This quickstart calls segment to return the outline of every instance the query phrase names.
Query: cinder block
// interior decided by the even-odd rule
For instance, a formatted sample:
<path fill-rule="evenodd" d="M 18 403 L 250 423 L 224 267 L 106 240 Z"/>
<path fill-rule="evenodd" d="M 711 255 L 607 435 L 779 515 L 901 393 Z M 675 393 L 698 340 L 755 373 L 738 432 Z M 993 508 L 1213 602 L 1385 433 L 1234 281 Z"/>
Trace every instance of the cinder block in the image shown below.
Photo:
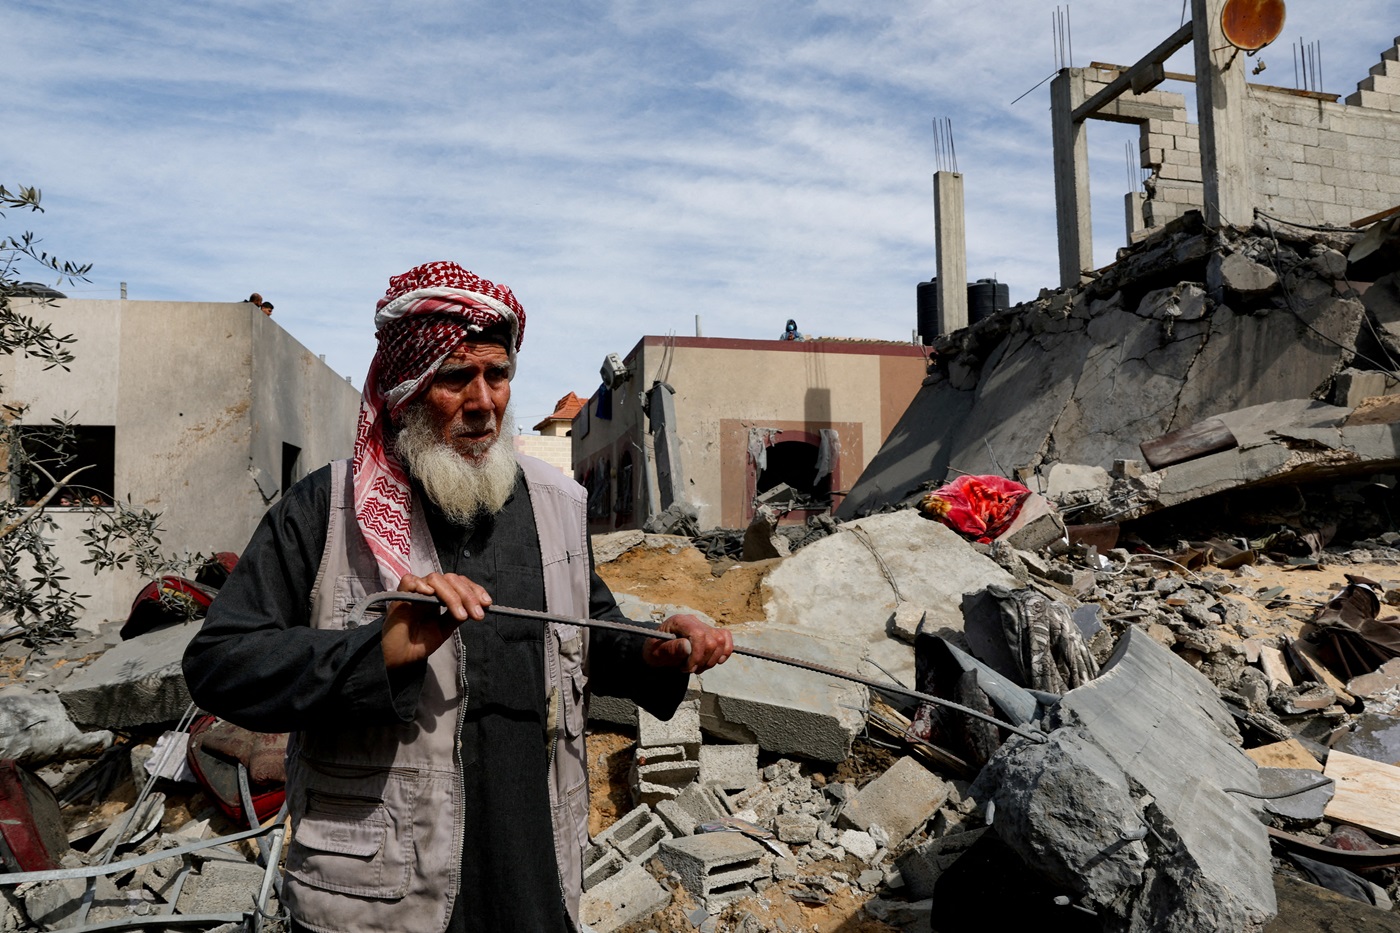
<path fill-rule="evenodd" d="M 639 803 L 646 805 L 673 798 L 698 777 L 700 768 L 699 762 L 687 756 L 684 746 L 664 746 L 659 748 L 639 749 L 635 756 L 630 776 L 635 796 Z"/>
<path fill-rule="evenodd" d="M 735 831 L 703 834 L 664 842 L 658 854 L 662 864 L 680 877 L 681 884 L 711 910 L 729 901 L 751 893 L 753 882 L 770 875 L 768 850 L 755 840 Z"/>
<path fill-rule="evenodd" d="M 671 837 L 671 832 L 648 806 L 643 805 L 635 808 L 593 839 L 596 845 L 612 847 L 628 862 L 641 862 L 651 857 L 662 843 Z"/>
<path fill-rule="evenodd" d="M 1316 126 L 1309 126 L 1290 123 L 1285 125 L 1285 136 L 1289 141 L 1306 146 L 1316 146 L 1318 142 L 1318 136 L 1319 132 Z"/>
<path fill-rule="evenodd" d="M 693 783 L 674 799 L 662 801 L 655 805 L 656 812 L 677 837 L 692 835 L 698 823 L 718 819 L 728 815 L 728 811 L 721 802 L 715 788 Z"/>
<path fill-rule="evenodd" d="M 640 709 L 638 713 L 638 744 L 643 749 L 665 746 L 681 746 L 686 749 L 688 757 L 693 759 L 702 741 L 698 700 L 689 700 L 680 705 L 670 720 L 661 720 Z"/>
<path fill-rule="evenodd" d="M 759 781 L 757 762 L 759 747 L 755 745 L 706 745 L 701 747 L 699 755 L 700 764 L 699 783 L 706 786 L 718 786 L 726 790 L 742 790 L 752 786 Z"/>
<path fill-rule="evenodd" d="M 1306 186 L 1307 196 L 1309 200 L 1321 203 L 1334 203 L 1336 190 L 1333 186 L 1319 183 L 1311 183 Z"/>
<path fill-rule="evenodd" d="M 1301 182 L 1308 183 L 1318 183 L 1322 181 L 1322 172 L 1320 166 L 1307 162 L 1302 162 L 1294 165 L 1294 179 Z"/>
<path fill-rule="evenodd" d="M 637 864 L 584 892 L 580 905 L 580 920 L 597 933 L 608 933 L 640 920 L 668 906 L 672 897 L 645 869 Z"/>
<path fill-rule="evenodd" d="M 1377 64 L 1372 66 L 1370 70 L 1371 75 L 1400 78 L 1400 62 L 1384 59 Z"/>
<path fill-rule="evenodd" d="M 1174 180 L 1202 182 L 1202 169 L 1197 166 L 1164 164 L 1160 169 L 1160 173 L 1163 178 Z"/>
<path fill-rule="evenodd" d="M 1377 75 L 1373 73 L 1362 80 L 1358 85 L 1358 91 L 1370 91 L 1395 96 L 1400 96 L 1400 77 L 1389 77 L 1382 75 Z"/>
<path fill-rule="evenodd" d="M 1333 131 L 1332 130 L 1320 132 L 1318 138 L 1318 148 L 1325 150 L 1344 150 L 1348 148 L 1347 135 L 1343 132 Z"/>
<path fill-rule="evenodd" d="M 596 885 L 614 876 L 626 868 L 627 862 L 616 849 L 608 845 L 594 843 L 585 850 L 583 858 L 583 890 L 587 891 Z"/>
<path fill-rule="evenodd" d="M 1165 150 L 1159 147 L 1140 147 L 1141 162 L 1144 167 L 1154 167 L 1163 164 Z"/>
<path fill-rule="evenodd" d="M 1175 149 L 1187 152 L 1195 153 L 1199 154 L 1199 140 L 1195 138 L 1182 135 L 1175 139 Z"/>
<path fill-rule="evenodd" d="M 885 773 L 864 787 L 844 808 L 839 819 L 840 825 L 867 831 L 877 824 L 887 832 L 891 847 L 896 846 L 927 821 L 948 798 L 953 787 L 934 775 L 912 758 L 901 758 Z"/>
<path fill-rule="evenodd" d="M 1368 90 L 1358 90 L 1345 98 L 1345 104 L 1352 106 L 1356 106 L 1385 111 L 1390 111 L 1389 95 L 1383 94 Z"/>

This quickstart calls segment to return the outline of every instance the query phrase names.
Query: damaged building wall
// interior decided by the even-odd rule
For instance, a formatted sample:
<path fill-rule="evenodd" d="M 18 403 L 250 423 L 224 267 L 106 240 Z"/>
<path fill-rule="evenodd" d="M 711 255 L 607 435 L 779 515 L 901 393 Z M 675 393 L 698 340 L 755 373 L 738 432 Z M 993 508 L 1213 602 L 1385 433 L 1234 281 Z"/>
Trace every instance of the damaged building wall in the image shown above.
<path fill-rule="evenodd" d="M 1249 158 L 1250 199 L 1255 207 L 1279 219 L 1295 222 L 1344 225 L 1400 203 L 1400 174 L 1394 154 L 1400 142 L 1400 42 L 1398 38 L 1343 103 L 1333 94 L 1249 83 L 1245 136 Z M 1125 92 L 1090 115 L 1093 119 L 1138 124 L 1140 165 L 1152 173 L 1145 181 L 1146 197 L 1136 199 L 1142 214 L 1132 236 L 1138 238 L 1191 210 L 1203 209 L 1204 195 L 1199 128 L 1182 93 L 1150 89 L 1139 94 Z M 1086 101 L 1125 73 L 1122 66 L 1096 63 L 1085 69 L 1067 69 L 1075 100 Z M 1166 73 L 1167 80 L 1195 82 L 1190 74 Z M 1088 212 L 1086 191 L 1080 193 L 1078 210 Z M 1062 216 L 1061 249 L 1065 249 L 1063 226 L 1070 221 Z"/>
<path fill-rule="evenodd" d="M 659 380 L 672 387 L 687 503 L 696 510 L 698 528 L 745 527 L 753 515 L 752 501 L 759 471 L 748 449 L 755 430 L 767 441 L 790 442 L 810 448 L 814 477 L 823 449 L 827 450 L 831 490 L 848 488 L 918 391 L 925 367 L 923 351 L 916 346 L 868 341 L 812 340 L 797 342 L 704 338 L 669 338 L 644 337 L 625 359 L 626 380 L 613 389 L 598 391 L 575 419 L 573 429 L 575 476 L 589 491 L 591 532 L 641 527 L 659 506 L 656 495 L 655 456 L 641 397 Z"/>
<path fill-rule="evenodd" d="M 909 499 L 922 486 L 962 473 L 995 473 L 1035 484 L 1059 463 L 1109 470 L 1116 460 L 1141 460 L 1141 443 L 1223 413 L 1275 401 L 1326 398 L 1345 392 L 1356 378 L 1336 379 L 1347 367 L 1375 368 L 1356 357 L 1368 308 L 1346 277 L 1344 250 L 1355 234 L 1292 231 L 1204 231 L 1196 213 L 1153 235 L 1083 288 L 1042 293 L 1040 298 L 983 321 L 936 343 L 937 359 L 914 402 L 837 514 L 845 518 Z M 1376 300 L 1372 325 L 1383 334 L 1388 308 Z M 1375 284 L 1376 295 L 1390 294 L 1390 276 Z"/>
<path fill-rule="evenodd" d="M 161 513 L 162 543 L 166 553 L 240 551 L 266 508 L 281 494 L 284 478 L 295 481 L 331 459 L 351 453 L 360 393 L 271 319 L 246 303 L 64 300 L 46 308 L 34 303 L 29 313 L 76 337 L 72 370 L 44 370 L 37 360 L 7 357 L 2 377 L 8 402 L 29 404 L 24 422 L 37 425 L 68 413 L 77 425 L 111 427 L 112 495 Z M 88 556 L 78 537 L 88 520 L 82 511 L 51 506 L 47 513 L 57 522 L 56 551 L 81 592 L 90 594 L 81 624 L 90 628 L 109 618 L 124 618 L 142 582 L 130 568 L 93 577 L 80 562 Z"/>

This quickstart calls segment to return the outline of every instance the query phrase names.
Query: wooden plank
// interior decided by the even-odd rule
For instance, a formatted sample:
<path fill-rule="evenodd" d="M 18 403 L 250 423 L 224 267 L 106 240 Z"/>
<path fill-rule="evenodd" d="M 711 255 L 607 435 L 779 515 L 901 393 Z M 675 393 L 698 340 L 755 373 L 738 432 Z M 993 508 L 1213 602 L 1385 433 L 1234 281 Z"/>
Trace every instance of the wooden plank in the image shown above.
<path fill-rule="evenodd" d="M 1200 422 L 1141 443 L 1139 446 L 1145 460 L 1153 470 L 1199 457 L 1237 447 L 1238 443 L 1230 429 L 1218 418 L 1209 418 Z"/>
<path fill-rule="evenodd" d="M 1331 689 L 1336 696 L 1339 703 L 1345 706 L 1350 706 L 1356 702 L 1356 698 L 1348 691 L 1345 686 L 1322 662 L 1314 645 L 1302 638 L 1295 638 L 1289 644 L 1289 655 L 1300 670 L 1306 677 Z"/>
<path fill-rule="evenodd" d="M 1263 645 L 1260 649 L 1260 666 L 1268 678 L 1271 690 L 1275 690 L 1282 686 L 1293 686 L 1294 683 L 1285 658 L 1283 654 L 1279 649 Z"/>
<path fill-rule="evenodd" d="M 1357 228 L 1365 227 L 1377 221 L 1382 220 L 1395 214 L 1400 213 L 1400 205 L 1393 207 L 1371 214 L 1350 223 L 1350 226 Z"/>
<path fill-rule="evenodd" d="M 1297 739 L 1288 740 L 1245 750 L 1245 754 L 1253 760 L 1260 767 L 1302 769 L 1322 772 L 1323 767 L 1306 749 Z"/>
<path fill-rule="evenodd" d="M 1328 820 L 1356 825 L 1374 834 L 1400 840 L 1400 768 L 1334 750 L 1330 752 L 1324 773 L 1335 780 L 1335 794 L 1323 811 Z"/>

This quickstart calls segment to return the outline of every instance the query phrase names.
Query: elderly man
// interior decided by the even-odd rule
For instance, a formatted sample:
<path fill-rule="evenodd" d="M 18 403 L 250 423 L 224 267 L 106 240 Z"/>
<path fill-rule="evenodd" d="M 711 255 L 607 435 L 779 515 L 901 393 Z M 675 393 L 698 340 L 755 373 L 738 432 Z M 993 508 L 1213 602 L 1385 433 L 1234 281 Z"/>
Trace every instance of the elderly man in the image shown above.
<path fill-rule="evenodd" d="M 294 486 L 266 515 L 186 654 L 184 672 L 199 705 L 253 730 L 296 733 L 288 753 L 288 803 L 296 828 L 287 856 L 284 898 L 298 926 L 317 931 L 563 931 L 576 928 L 588 810 L 584 734 L 588 689 L 632 698 L 654 714 L 669 718 L 683 696 L 688 674 L 724 662 L 733 648 L 729 635 L 690 616 L 673 616 L 660 627 L 681 637 L 669 642 L 492 614 L 492 603 L 577 617 L 625 619 L 592 567 L 582 488 L 545 463 L 513 453 L 509 395 L 526 316 L 511 292 L 450 263 L 430 263 L 393 278 L 376 314 L 379 347 L 366 379 L 353 460 L 333 463 Z M 352 627 L 348 610 L 365 594 L 386 589 L 436 595 L 442 606 L 394 601 L 381 621 Z"/>

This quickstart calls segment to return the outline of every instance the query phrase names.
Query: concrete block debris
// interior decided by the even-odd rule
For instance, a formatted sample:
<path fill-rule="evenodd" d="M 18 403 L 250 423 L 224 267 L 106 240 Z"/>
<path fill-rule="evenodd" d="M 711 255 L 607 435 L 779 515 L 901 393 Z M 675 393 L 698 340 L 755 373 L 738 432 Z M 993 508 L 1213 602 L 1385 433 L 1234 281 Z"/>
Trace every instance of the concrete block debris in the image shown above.
<path fill-rule="evenodd" d="M 615 850 L 628 862 L 641 862 L 650 857 L 662 843 L 672 835 L 669 829 L 648 806 L 643 805 L 633 809 L 611 826 L 596 836 L 594 842 L 596 846 L 607 846 Z"/>
<path fill-rule="evenodd" d="M 669 720 L 661 720 L 641 709 L 638 714 L 638 748 L 647 749 L 665 746 L 682 746 L 686 751 L 688 757 L 694 759 L 702 741 L 699 700 L 689 700 L 681 704 Z"/>
<path fill-rule="evenodd" d="M 877 826 L 883 830 L 892 844 L 898 844 L 926 823 L 948 798 L 953 788 L 913 758 L 900 758 L 890 769 L 863 788 L 843 809 L 839 821 L 841 825 L 866 831 Z"/>
<path fill-rule="evenodd" d="M 674 798 L 660 801 L 653 807 L 675 836 L 693 835 L 697 823 L 718 819 L 728 814 L 728 810 L 720 801 L 721 794 L 717 794 L 717 789 L 697 782 L 689 785 Z"/>
<path fill-rule="evenodd" d="M 728 791 L 748 789 L 759 781 L 758 760 L 759 745 L 730 745 L 710 744 L 699 748 L 699 782 L 703 785 L 716 786 Z"/>
<path fill-rule="evenodd" d="M 73 722 L 86 729 L 117 729 L 179 721 L 191 701 L 180 666 L 185 648 L 202 623 L 195 621 L 153 631 L 120 643 L 87 665 L 78 669 L 57 684 L 58 693 Z"/>
<path fill-rule="evenodd" d="M 631 771 L 631 777 L 634 796 L 639 803 L 651 805 L 663 800 L 673 798 L 697 778 L 700 772 L 700 761 L 688 757 L 686 747 L 677 745 L 637 750 Z"/>
<path fill-rule="evenodd" d="M 586 890 L 580 902 L 580 920 L 597 933 L 608 933 L 646 917 L 670 904 L 671 896 L 641 865 L 633 865 Z"/>
<path fill-rule="evenodd" d="M 770 851 L 758 842 L 741 833 L 719 831 L 663 842 L 658 856 L 665 867 L 678 875 L 683 886 L 710 909 L 751 893 L 753 882 L 770 875 Z"/>

